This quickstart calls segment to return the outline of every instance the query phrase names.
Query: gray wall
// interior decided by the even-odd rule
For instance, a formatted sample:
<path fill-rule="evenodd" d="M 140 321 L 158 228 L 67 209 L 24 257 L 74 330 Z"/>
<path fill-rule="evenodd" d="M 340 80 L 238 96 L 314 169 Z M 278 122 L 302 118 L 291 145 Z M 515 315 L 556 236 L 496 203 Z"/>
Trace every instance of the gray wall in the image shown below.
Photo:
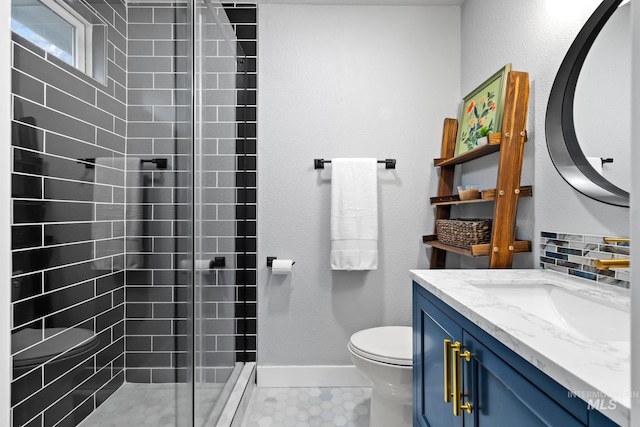
<path fill-rule="evenodd" d="M 462 7 L 462 94 L 469 93 L 487 77 L 510 61 L 514 70 L 529 72 L 531 88 L 528 123 L 528 141 L 525 145 L 525 153 L 522 183 L 533 185 L 533 198 L 521 201 L 518 214 L 517 238 L 532 240 L 536 249 L 539 244 L 540 231 L 551 230 L 577 234 L 629 236 L 629 210 L 600 203 L 578 193 L 563 180 L 554 168 L 547 151 L 545 136 L 545 116 L 548 96 L 558 68 L 571 43 L 584 23 L 599 4 L 598 0 L 579 2 L 514 2 L 506 0 L 467 0 Z M 465 165 L 462 169 L 481 185 L 495 180 L 495 171 L 488 165 L 496 160 L 487 159 Z M 496 20 L 503 23 L 479 34 L 476 23 L 478 18 L 487 9 L 494 11 Z M 516 255 L 516 266 L 532 268 L 536 265 L 534 254 Z M 475 266 L 479 264 L 464 260 L 462 266 Z"/>
<path fill-rule="evenodd" d="M 433 212 L 427 197 L 435 192 L 437 176 L 431 162 L 440 155 L 443 119 L 456 109 L 459 98 L 459 7 L 302 6 L 269 4 L 260 6 L 260 101 L 259 286 L 259 366 L 305 365 L 351 365 L 346 345 L 351 334 L 366 327 L 411 324 L 409 268 L 427 268 L 427 254 L 420 238 L 433 228 Z M 314 171 L 313 158 L 356 157 L 397 158 L 397 170 L 378 169 L 380 262 L 378 270 L 365 272 L 331 271 L 329 264 L 329 222 L 331 166 Z M 296 260 L 291 276 L 272 276 L 264 263 L 266 255 Z"/>

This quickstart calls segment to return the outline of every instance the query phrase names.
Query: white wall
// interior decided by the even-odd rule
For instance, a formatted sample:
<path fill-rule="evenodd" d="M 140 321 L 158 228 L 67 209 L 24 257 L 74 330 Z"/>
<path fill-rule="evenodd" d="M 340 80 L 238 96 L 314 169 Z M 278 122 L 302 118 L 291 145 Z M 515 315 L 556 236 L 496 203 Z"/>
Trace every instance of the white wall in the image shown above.
<path fill-rule="evenodd" d="M 522 185 L 532 184 L 534 197 L 530 200 L 523 200 L 520 206 L 518 224 L 518 238 L 534 239 L 534 252 L 538 246 L 540 231 L 561 231 L 588 234 L 627 236 L 629 232 L 629 210 L 600 203 L 578 193 L 563 180 L 553 166 L 546 147 L 545 130 L 545 116 L 549 92 L 559 66 L 571 43 L 584 23 L 599 4 L 601 0 L 531 0 L 523 1 L 501 0 L 466 0 L 462 7 L 462 78 L 461 91 L 464 96 L 506 63 L 511 62 L 514 70 L 530 72 L 531 90 L 528 123 L 529 140 L 526 144 Z M 490 175 L 482 170 L 486 164 L 481 161 L 474 164 L 470 163 L 464 166 L 465 171 L 470 170 L 485 179 Z M 487 11 L 491 11 L 490 20 L 486 20 Z"/>
<path fill-rule="evenodd" d="M 10 216 L 11 212 L 10 203 L 10 190 L 11 148 L 10 143 L 11 139 L 10 126 L 1 127 L 0 140 L 5 141 L 0 147 L 0 181 L 5 182 L 5 185 L 0 186 L 0 200 L 4 201 L 0 210 L 0 278 L 4 278 L 0 287 L 0 323 L 4 325 L 11 325 L 10 315 L 11 287 Z M 11 1 L 0 2 L 0 34 L 4 34 L 4 42 L 0 42 L 0 101 L 0 115 L 5 117 L 4 123 L 9 123 L 11 119 L 11 90 L 10 9 Z M 11 372 L 9 327 L 2 327 L 0 331 L 0 348 L 4 350 L 0 352 L 0 406 L 0 425 L 10 425 L 10 384 Z"/>
<path fill-rule="evenodd" d="M 363 328 L 391 324 L 409 325 L 411 321 L 411 293 L 408 269 L 428 267 L 421 236 L 432 231 L 434 215 L 427 198 L 435 193 L 436 175 L 431 161 L 440 155 L 443 119 L 456 111 L 460 96 L 460 46 L 459 7 L 421 7 L 277 5 L 268 4 L 260 6 L 259 21 L 259 193 L 258 359 L 259 365 L 351 365 L 346 346 L 351 334 Z M 332 272 L 329 267 L 329 223 L 331 166 L 314 171 L 313 158 L 356 157 L 397 158 L 396 171 L 379 168 L 380 260 L 377 272 Z M 291 277 L 271 276 L 265 266 L 266 256 L 295 259 L 296 263 Z"/>

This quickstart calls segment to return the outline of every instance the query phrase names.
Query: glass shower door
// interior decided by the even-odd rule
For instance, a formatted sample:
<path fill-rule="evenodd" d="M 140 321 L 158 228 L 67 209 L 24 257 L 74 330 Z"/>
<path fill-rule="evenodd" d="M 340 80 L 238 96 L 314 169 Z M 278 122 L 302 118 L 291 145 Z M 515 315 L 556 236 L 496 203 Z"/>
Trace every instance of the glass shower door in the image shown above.
<path fill-rule="evenodd" d="M 238 207 L 236 172 L 238 161 L 236 152 L 237 128 L 236 111 L 238 104 L 238 48 L 233 29 L 221 4 L 210 0 L 202 0 L 195 3 L 194 13 L 194 224 L 193 315 L 194 364 L 193 397 L 195 426 L 214 425 L 220 417 L 242 367 L 236 360 L 236 316 L 238 291 L 236 286 L 237 258 L 236 242 L 237 238 L 236 211 Z"/>

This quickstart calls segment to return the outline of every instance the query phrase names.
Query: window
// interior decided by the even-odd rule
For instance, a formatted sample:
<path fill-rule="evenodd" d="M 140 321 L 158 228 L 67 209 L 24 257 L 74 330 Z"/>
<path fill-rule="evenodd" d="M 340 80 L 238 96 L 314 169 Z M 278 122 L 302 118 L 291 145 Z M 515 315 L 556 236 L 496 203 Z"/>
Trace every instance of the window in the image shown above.
<path fill-rule="evenodd" d="M 92 26 L 62 0 L 12 0 L 11 23 L 12 31 L 40 47 L 61 60 L 92 76 L 91 46 Z"/>

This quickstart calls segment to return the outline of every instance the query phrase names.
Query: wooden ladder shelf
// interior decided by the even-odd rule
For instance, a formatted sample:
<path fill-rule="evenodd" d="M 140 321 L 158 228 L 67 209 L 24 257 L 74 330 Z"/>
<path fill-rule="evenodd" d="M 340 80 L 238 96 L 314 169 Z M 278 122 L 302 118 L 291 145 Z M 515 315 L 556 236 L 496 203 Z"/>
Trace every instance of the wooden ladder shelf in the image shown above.
<path fill-rule="evenodd" d="M 501 133 L 490 134 L 489 143 L 458 156 L 454 156 L 458 124 L 456 119 L 445 119 L 443 134 L 441 158 L 434 160 L 434 165 L 440 168 L 437 196 L 430 199 L 435 208 L 435 219 L 450 219 L 452 205 L 494 201 L 494 210 L 491 243 L 482 245 L 474 245 L 468 250 L 442 244 L 437 239 L 435 224 L 433 235 L 423 236 L 423 242 L 432 247 L 431 269 L 445 268 L 446 252 L 452 252 L 472 257 L 489 256 L 489 268 L 511 268 L 514 253 L 531 252 L 531 241 L 517 241 L 515 236 L 517 207 L 520 197 L 532 197 L 532 186 L 520 186 L 524 146 L 527 139 L 526 128 L 529 94 L 529 84 L 528 73 L 512 71 L 507 76 L 506 94 Z M 453 192 L 455 166 L 498 151 L 500 152 L 497 175 L 496 187 L 491 196 L 482 199 L 462 201 Z"/>

